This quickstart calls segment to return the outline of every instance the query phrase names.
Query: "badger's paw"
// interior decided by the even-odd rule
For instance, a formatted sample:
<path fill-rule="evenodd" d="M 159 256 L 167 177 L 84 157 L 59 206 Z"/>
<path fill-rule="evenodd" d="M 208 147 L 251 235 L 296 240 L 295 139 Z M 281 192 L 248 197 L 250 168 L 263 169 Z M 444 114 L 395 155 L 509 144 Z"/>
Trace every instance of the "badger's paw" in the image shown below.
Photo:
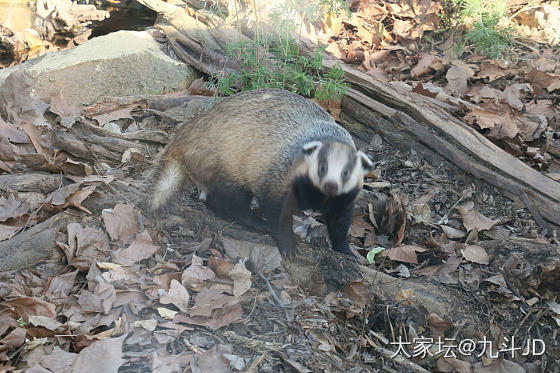
<path fill-rule="evenodd" d="M 353 258 L 358 258 L 359 256 L 360 255 L 356 252 L 350 249 L 350 247 L 346 244 L 347 245 L 342 245 L 337 247 L 333 247 L 333 250 L 343 254 L 345 254 Z"/>
<path fill-rule="evenodd" d="M 289 235 L 283 235 L 281 234 L 276 237 L 276 242 L 281 254 L 286 258 L 292 259 L 296 256 L 297 252 L 297 248 L 295 236 L 293 234 Z"/>

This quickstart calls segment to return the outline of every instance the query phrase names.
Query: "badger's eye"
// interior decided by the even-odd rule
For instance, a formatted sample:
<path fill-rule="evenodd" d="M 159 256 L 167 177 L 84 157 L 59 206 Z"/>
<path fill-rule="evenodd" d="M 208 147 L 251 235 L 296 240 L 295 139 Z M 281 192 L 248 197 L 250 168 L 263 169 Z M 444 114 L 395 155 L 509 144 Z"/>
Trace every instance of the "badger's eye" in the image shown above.
<path fill-rule="evenodd" d="M 319 172 L 322 174 L 325 174 L 327 170 L 327 168 L 326 164 L 321 164 L 319 168 Z"/>
<path fill-rule="evenodd" d="M 348 178 L 350 173 L 349 170 L 345 170 L 342 175 L 343 179 L 347 179 Z"/>

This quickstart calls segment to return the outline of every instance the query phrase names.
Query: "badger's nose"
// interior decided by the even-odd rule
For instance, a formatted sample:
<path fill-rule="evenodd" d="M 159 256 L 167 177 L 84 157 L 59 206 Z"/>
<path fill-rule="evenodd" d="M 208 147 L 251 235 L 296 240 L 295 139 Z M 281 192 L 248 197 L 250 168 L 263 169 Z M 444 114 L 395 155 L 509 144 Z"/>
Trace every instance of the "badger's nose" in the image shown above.
<path fill-rule="evenodd" d="M 326 181 L 323 188 L 324 189 L 324 193 L 328 196 L 335 196 L 338 190 L 338 186 L 336 182 L 330 181 Z"/>

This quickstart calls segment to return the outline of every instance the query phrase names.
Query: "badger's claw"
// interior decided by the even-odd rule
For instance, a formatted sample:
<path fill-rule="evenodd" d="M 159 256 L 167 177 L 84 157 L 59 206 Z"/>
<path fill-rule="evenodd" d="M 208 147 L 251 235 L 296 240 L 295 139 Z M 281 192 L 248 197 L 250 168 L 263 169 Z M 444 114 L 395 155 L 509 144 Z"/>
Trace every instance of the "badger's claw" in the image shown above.
<path fill-rule="evenodd" d="M 284 257 L 290 258 L 294 258 L 297 253 L 297 247 L 295 238 L 293 234 L 291 235 L 280 235 L 276 238 L 276 242 L 279 249 L 281 253 Z"/>

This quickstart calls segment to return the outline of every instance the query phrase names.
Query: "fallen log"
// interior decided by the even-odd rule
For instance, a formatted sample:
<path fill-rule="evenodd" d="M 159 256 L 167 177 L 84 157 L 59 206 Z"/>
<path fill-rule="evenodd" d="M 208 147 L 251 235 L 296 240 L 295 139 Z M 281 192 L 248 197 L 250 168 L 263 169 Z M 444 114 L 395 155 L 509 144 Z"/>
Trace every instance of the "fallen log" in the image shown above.
<path fill-rule="evenodd" d="M 142 130 L 130 133 L 118 134 L 97 126 L 89 124 L 85 122 L 76 122 L 70 130 L 62 129 L 56 129 L 54 136 L 54 146 L 59 149 L 65 151 L 79 159 L 90 159 L 111 164 L 121 164 L 123 153 L 129 149 L 133 148 L 143 152 L 144 147 L 148 145 L 160 145 L 165 144 L 168 140 L 168 134 L 162 131 L 156 131 Z"/>
<path fill-rule="evenodd" d="M 61 212 L 26 230 L 21 231 L 11 239 L 6 241 L 0 242 L 0 255 L 3 259 L 0 262 L 0 272 L 25 268 L 36 264 L 39 262 L 52 258 L 56 248 L 55 240 L 58 232 L 72 222 L 76 221 L 78 218 L 65 212 Z"/>
<path fill-rule="evenodd" d="M 37 192 L 47 195 L 63 185 L 63 178 L 61 175 L 42 173 L 22 173 L 20 174 L 8 174 L 0 175 L 0 189 L 19 192 Z"/>

